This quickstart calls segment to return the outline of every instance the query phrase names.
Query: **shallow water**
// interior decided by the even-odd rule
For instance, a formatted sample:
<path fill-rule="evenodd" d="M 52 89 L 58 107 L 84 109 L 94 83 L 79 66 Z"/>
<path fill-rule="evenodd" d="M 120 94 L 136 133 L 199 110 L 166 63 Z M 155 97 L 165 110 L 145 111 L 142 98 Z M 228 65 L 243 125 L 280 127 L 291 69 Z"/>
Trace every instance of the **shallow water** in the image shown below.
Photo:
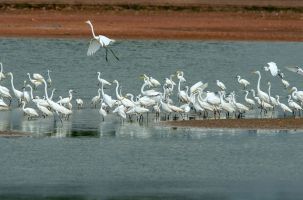
<path fill-rule="evenodd" d="M 102 122 L 97 109 L 90 109 L 89 100 L 97 94 L 97 71 L 101 71 L 109 81 L 116 79 L 122 83 L 122 94 L 129 92 L 138 94 L 142 81 L 138 78 L 143 72 L 161 80 L 178 70 L 184 70 L 188 85 L 201 80 L 209 83 L 209 90 L 216 89 L 215 80 L 218 79 L 224 82 L 230 91 L 235 90 L 240 101 L 243 95 L 234 78 L 236 74 L 241 75 L 256 85 L 257 76 L 250 74 L 251 70 L 257 69 L 262 70 L 262 81 L 264 85 L 269 79 L 273 85 L 272 92 L 286 97 L 288 91 L 284 91 L 278 78 L 273 78 L 261 68 L 268 62 L 273 60 L 280 66 L 301 64 L 303 60 L 301 55 L 302 43 L 231 42 L 177 41 L 120 41 L 113 48 L 120 59 L 119 63 L 110 56 L 110 62 L 106 64 L 103 50 L 93 57 L 86 57 L 87 40 L 31 39 L 13 39 L 1 38 L 0 43 L 0 58 L 4 65 L 4 70 L 14 72 L 16 88 L 22 88 L 23 80 L 27 79 L 26 72 L 46 74 L 47 69 L 52 70 L 51 76 L 57 91 L 54 97 L 67 96 L 68 89 L 73 89 L 77 92 L 74 98 L 81 97 L 86 101 L 84 110 L 75 110 L 70 119 L 62 124 L 57 119 L 49 118 L 28 121 L 13 101 L 14 110 L 0 112 L 0 130 L 12 130 L 32 133 L 31 137 L 8 138 L 0 137 L 0 199 L 301 199 L 303 178 L 302 130 L 279 131 L 257 130 L 194 129 L 161 127 L 151 119 L 148 123 L 139 124 L 126 122 L 122 124 L 118 117 L 111 115 Z M 301 77 L 286 71 L 286 76 L 291 84 L 301 86 Z M 105 92 L 114 94 L 114 87 L 108 87 Z M 36 94 L 42 96 L 42 88 L 37 88 Z M 9 80 L 4 80 L 2 84 L 9 87 Z"/>

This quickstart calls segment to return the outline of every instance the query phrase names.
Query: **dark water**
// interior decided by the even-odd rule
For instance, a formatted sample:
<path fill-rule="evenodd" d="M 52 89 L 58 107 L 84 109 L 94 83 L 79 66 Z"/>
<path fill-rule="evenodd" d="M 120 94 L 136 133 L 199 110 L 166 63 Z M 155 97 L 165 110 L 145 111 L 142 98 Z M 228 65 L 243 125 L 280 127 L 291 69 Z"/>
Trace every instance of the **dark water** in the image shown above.
<path fill-rule="evenodd" d="M 67 96 L 67 91 L 71 88 L 77 91 L 74 98 L 81 97 L 86 101 L 85 109 L 74 112 L 70 120 L 60 124 L 51 118 L 28 121 L 18 108 L 0 113 L 0 130 L 12 130 L 30 132 L 32 137 L 0 138 L 0 199 L 170 199 L 302 199 L 303 171 L 303 136 L 301 130 L 275 131 L 260 130 L 188 129 L 162 127 L 151 122 L 140 125 L 136 123 L 121 123 L 118 117 L 111 115 L 102 123 L 97 110 L 88 108 L 90 99 L 97 94 L 97 85 L 96 72 L 101 71 L 108 80 L 118 79 L 123 86 L 122 92 L 138 94 L 141 85 L 140 74 L 145 73 L 162 80 L 179 69 L 184 71 L 188 86 L 200 80 L 209 83 L 209 90 L 216 89 L 215 79 L 224 81 L 230 92 L 235 89 L 239 94 L 238 100 L 242 98 L 241 91 L 234 78 L 237 73 L 251 81 L 255 88 L 257 76 L 250 74 L 251 70 L 258 69 L 262 70 L 262 81 L 264 85 L 269 79 L 273 84 L 272 93 L 287 95 L 278 79 L 273 79 L 260 68 L 270 61 L 276 61 L 279 67 L 302 64 L 302 43 L 231 42 L 177 41 L 121 41 L 113 47 L 122 61 L 118 62 L 112 59 L 106 64 L 102 50 L 94 57 L 86 57 L 87 40 L 51 40 L 9 39 L 1 38 L 0 43 L 0 58 L 4 65 L 4 71 L 13 71 L 17 88 L 21 88 L 27 72 L 37 72 L 44 74 L 47 69 L 51 69 L 53 82 L 58 91 L 55 96 Z M 286 71 L 286 76 L 291 84 L 300 87 L 301 77 Z M 106 91 L 113 95 L 114 88 L 110 86 Z M 37 96 L 43 94 L 40 88 L 36 92 Z M 9 81 L 5 80 L 2 84 L 9 87 Z"/>

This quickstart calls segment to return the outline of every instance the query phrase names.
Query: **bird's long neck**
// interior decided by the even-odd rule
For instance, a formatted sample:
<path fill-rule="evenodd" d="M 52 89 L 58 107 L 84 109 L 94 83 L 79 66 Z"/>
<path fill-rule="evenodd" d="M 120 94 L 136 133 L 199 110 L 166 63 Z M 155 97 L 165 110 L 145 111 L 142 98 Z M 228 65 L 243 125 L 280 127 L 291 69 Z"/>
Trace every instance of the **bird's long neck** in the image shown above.
<path fill-rule="evenodd" d="M 100 89 L 98 89 L 98 96 L 100 99 L 101 96 Z"/>
<path fill-rule="evenodd" d="M 289 103 L 291 100 L 291 96 L 289 94 L 288 101 Z"/>
<path fill-rule="evenodd" d="M 144 82 L 144 83 L 141 88 L 141 92 L 143 96 L 144 94 L 144 89 L 147 84 L 147 82 Z M 163 87 L 164 87 L 164 86 L 163 85 Z M 165 89 L 164 90 L 165 92 Z"/>
<path fill-rule="evenodd" d="M 269 84 L 268 92 L 269 98 L 270 96 L 271 84 L 270 86 Z"/>
<path fill-rule="evenodd" d="M 255 96 L 255 91 L 253 90 L 251 90 L 253 95 L 254 98 Z"/>
<path fill-rule="evenodd" d="M 33 96 L 33 90 L 31 86 L 29 84 L 28 86 L 30 89 L 30 94 L 32 99 L 34 99 Z"/>
<path fill-rule="evenodd" d="M 69 94 L 69 98 L 71 101 L 73 96 L 72 95 L 72 91 L 70 91 Z"/>
<path fill-rule="evenodd" d="M 49 99 L 47 89 L 47 85 L 44 79 L 42 79 L 42 80 L 44 84 L 45 96 L 48 101 Z"/>
<path fill-rule="evenodd" d="M 48 69 L 47 73 L 48 71 L 48 79 L 50 79 L 50 74 Z"/>
<path fill-rule="evenodd" d="M 259 72 L 258 75 L 259 76 L 258 79 L 257 88 L 258 92 L 262 91 L 260 90 L 260 86 L 261 74 Z"/>
<path fill-rule="evenodd" d="M 95 36 L 93 25 L 89 22 L 88 24 L 90 25 L 92 33 L 94 38 L 96 38 L 96 34 Z"/>
<path fill-rule="evenodd" d="M 23 105 L 22 108 L 24 111 L 25 107 L 25 102 L 23 100 L 23 104 L 22 102 Z"/>
<path fill-rule="evenodd" d="M 179 93 L 181 89 L 180 88 L 181 83 L 181 79 L 179 79 L 178 87 L 178 91 Z"/>
<path fill-rule="evenodd" d="M 245 99 L 247 99 L 248 93 L 250 92 L 246 91 Z"/>
<path fill-rule="evenodd" d="M 11 85 L 13 90 L 16 90 L 14 86 L 13 79 L 13 75 L 11 73 Z"/>
<path fill-rule="evenodd" d="M 30 74 L 28 74 L 28 76 L 31 82 L 32 81 L 33 81 L 30 76 Z"/>
<path fill-rule="evenodd" d="M 280 104 L 279 97 L 278 95 L 276 98 L 278 104 Z"/>
<path fill-rule="evenodd" d="M 3 67 L 2 63 L 0 63 L 1 71 L 0 70 L 1 74 L 3 71 Z"/>
<path fill-rule="evenodd" d="M 241 77 L 239 75 L 238 78 L 238 82 L 240 82 Z"/>
<path fill-rule="evenodd" d="M 51 94 L 50 99 L 52 99 L 54 94 L 55 89 L 53 89 Z"/>
<path fill-rule="evenodd" d="M 121 95 L 120 97 L 118 90 L 119 86 L 119 84 L 120 83 L 116 82 L 117 86 L 116 84 L 116 95 L 119 100 L 121 99 Z"/>
<path fill-rule="evenodd" d="M 101 92 L 104 99 L 104 86 L 102 81 L 101 83 Z"/>

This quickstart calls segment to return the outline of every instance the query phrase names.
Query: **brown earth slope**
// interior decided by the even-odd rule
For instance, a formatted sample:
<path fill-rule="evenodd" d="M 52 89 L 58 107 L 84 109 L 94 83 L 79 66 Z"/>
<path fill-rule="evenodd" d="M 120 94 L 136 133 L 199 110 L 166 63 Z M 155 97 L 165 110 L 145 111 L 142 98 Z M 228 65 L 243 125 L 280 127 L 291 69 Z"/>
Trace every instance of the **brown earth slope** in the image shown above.
<path fill-rule="evenodd" d="M 82 1 L 78 0 L 69 1 L 65 0 L 47 0 L 49 1 L 35 0 L 28 1 L 22 0 L 4 0 L 0 5 L 0 36 L 17 37 L 90 37 L 91 33 L 88 26 L 83 22 L 89 19 L 93 22 L 97 33 L 120 39 L 132 38 L 171 39 L 200 39 L 205 40 L 209 39 L 224 40 L 273 40 L 296 41 L 303 41 L 303 2 L 294 0 L 286 1 L 279 0 L 251 1 L 246 0 L 242 1 L 236 0 L 227 1 L 219 0 L 184 1 L 178 0 L 151 1 L 145 0 L 125 1 L 119 0 L 115 1 L 95 0 Z"/>

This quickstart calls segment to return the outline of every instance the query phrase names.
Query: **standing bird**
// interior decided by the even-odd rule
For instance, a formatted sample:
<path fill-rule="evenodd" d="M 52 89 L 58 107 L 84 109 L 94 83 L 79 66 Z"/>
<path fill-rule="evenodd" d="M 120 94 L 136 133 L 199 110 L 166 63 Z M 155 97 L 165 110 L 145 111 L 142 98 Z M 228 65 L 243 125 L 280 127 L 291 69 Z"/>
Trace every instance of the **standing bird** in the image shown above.
<path fill-rule="evenodd" d="M 48 87 L 51 87 L 52 83 L 51 77 L 50 76 L 50 72 L 52 71 L 48 70 L 47 71 L 48 77 L 47 81 L 48 85 Z"/>
<path fill-rule="evenodd" d="M 247 86 L 250 85 L 250 82 L 242 78 L 241 80 L 241 78 L 238 74 L 236 77 L 238 79 L 238 83 L 244 86 L 244 88 L 245 90 Z"/>
<path fill-rule="evenodd" d="M 96 36 L 94 32 L 94 29 L 92 24 L 89 19 L 88 21 L 85 22 L 90 25 L 93 37 L 90 42 L 89 49 L 88 47 L 87 55 L 90 56 L 96 53 L 99 49 L 101 47 L 105 48 L 106 52 L 106 61 L 108 61 L 107 55 L 109 50 L 118 61 L 119 59 L 112 50 L 112 49 L 108 48 L 110 47 L 108 46 L 116 41 L 114 40 L 102 35 Z"/>
<path fill-rule="evenodd" d="M 35 117 L 38 117 L 39 115 L 35 109 L 27 107 L 26 109 L 25 107 L 25 103 L 23 100 L 22 105 L 23 105 L 22 109 L 25 114 L 28 115 L 28 119 Z"/>

